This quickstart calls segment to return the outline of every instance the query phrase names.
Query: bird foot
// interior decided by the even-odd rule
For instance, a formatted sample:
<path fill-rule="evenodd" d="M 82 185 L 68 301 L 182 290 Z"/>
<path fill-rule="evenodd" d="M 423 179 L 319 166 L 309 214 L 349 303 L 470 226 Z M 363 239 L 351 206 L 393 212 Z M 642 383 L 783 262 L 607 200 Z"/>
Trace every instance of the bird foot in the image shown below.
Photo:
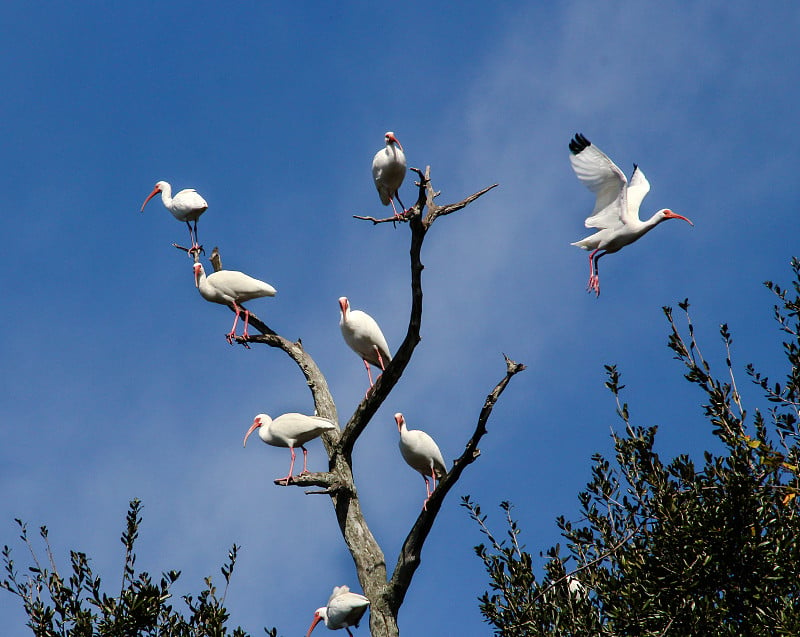
<path fill-rule="evenodd" d="M 589 279 L 587 286 L 587 292 L 592 293 L 590 292 L 595 292 L 597 297 L 599 297 L 600 289 L 599 276 L 592 274 Z"/>
<path fill-rule="evenodd" d="M 249 338 L 249 334 L 245 332 L 242 336 L 238 337 L 235 338 L 236 342 L 242 345 L 247 349 L 251 349 L 248 343 Z"/>
<path fill-rule="evenodd" d="M 234 341 L 239 344 L 243 345 L 246 349 L 251 349 L 247 341 L 248 336 L 245 335 L 241 336 L 236 336 L 234 332 L 226 333 L 225 337 L 227 341 L 230 345 L 234 345 Z"/>
<path fill-rule="evenodd" d="M 275 483 L 279 484 L 283 484 L 284 486 L 288 486 L 293 480 L 293 476 L 289 475 L 285 477 L 278 479 L 275 480 Z"/>

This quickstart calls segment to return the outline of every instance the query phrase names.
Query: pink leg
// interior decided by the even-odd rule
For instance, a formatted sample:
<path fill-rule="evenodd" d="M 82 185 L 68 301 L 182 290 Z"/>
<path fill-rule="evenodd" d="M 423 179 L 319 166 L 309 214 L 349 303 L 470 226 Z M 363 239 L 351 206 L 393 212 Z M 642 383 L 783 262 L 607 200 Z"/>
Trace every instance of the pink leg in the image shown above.
<path fill-rule="evenodd" d="M 193 231 L 191 223 L 188 221 L 186 221 L 187 227 L 189 228 L 191 245 L 191 251 L 199 250 L 199 245 L 197 240 L 195 231 Z"/>
<path fill-rule="evenodd" d="M 378 347 L 374 345 L 375 352 L 376 352 L 379 363 L 379 365 L 382 371 L 385 371 L 385 366 L 380 352 Z"/>
<path fill-rule="evenodd" d="M 401 200 L 399 196 L 399 192 L 395 191 L 394 197 L 396 198 L 398 202 L 401 206 L 403 210 L 403 215 L 407 212 L 406 208 Z"/>
<path fill-rule="evenodd" d="M 238 306 L 234 301 L 233 305 L 236 313 L 232 328 L 230 333 L 225 336 L 230 345 L 232 343 L 235 337 L 235 330 L 239 319 L 240 311 Z"/>
<path fill-rule="evenodd" d="M 381 370 L 385 372 L 385 366 L 382 357 L 378 348 L 374 347 L 379 363 Z M 368 362 L 364 359 L 365 366 L 366 366 L 370 382 L 370 388 L 372 388 L 374 384 L 371 375 L 371 371 Z M 369 395 L 369 389 L 366 394 Z"/>
<path fill-rule="evenodd" d="M 369 363 L 364 359 L 362 359 L 365 365 L 367 371 L 370 384 L 371 388 L 374 384 L 371 375 L 371 371 Z"/>
<path fill-rule="evenodd" d="M 250 349 L 250 347 L 247 343 L 246 340 L 249 336 L 248 330 L 249 316 L 249 312 L 246 308 L 242 308 L 244 311 L 245 316 L 244 320 L 244 324 L 243 337 L 245 339 L 242 343 L 246 348 Z"/>
<path fill-rule="evenodd" d="M 598 297 L 599 295 L 599 275 L 596 266 L 595 256 L 600 250 L 599 248 L 590 253 L 589 257 L 590 267 L 590 277 L 587 286 L 587 291 L 590 292 L 594 291 Z"/>
<path fill-rule="evenodd" d="M 301 444 L 301 448 L 303 452 L 303 463 L 304 461 L 303 469 L 300 474 L 301 475 L 305 474 L 310 472 L 307 469 L 307 449 L 302 445 Z"/>
<path fill-rule="evenodd" d="M 599 268 L 599 258 L 603 257 L 607 252 L 602 250 L 602 253 L 598 254 L 594 257 L 594 286 L 593 288 L 596 293 L 596 296 L 599 297 L 600 291 Z M 595 250 L 593 254 L 597 253 L 600 249 Z"/>
<path fill-rule="evenodd" d="M 427 503 L 430 499 L 431 493 L 427 476 L 422 475 L 425 481 L 426 491 L 426 498 L 423 503 L 423 510 L 427 510 Z"/>
<path fill-rule="evenodd" d="M 296 454 L 295 453 L 294 448 L 290 447 L 291 456 L 291 460 L 289 472 L 285 478 L 281 478 L 280 481 L 288 485 L 291 480 L 293 472 L 293 468 L 295 461 Z"/>

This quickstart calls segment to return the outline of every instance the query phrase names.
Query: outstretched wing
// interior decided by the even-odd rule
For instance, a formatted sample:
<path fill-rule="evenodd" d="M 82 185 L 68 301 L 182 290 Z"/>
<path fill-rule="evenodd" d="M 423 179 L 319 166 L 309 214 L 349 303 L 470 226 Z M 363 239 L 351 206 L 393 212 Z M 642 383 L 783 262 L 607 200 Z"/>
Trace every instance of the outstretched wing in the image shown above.
<path fill-rule="evenodd" d="M 586 137 L 578 132 L 569 145 L 571 153 L 570 161 L 577 177 L 586 187 L 596 195 L 596 200 L 592 215 L 586 219 L 585 226 L 602 229 L 613 226 L 624 220 L 627 208 L 626 199 L 627 180 L 623 172 L 613 163 L 608 156 L 590 142 Z"/>
<path fill-rule="evenodd" d="M 639 209 L 644 198 L 650 190 L 650 185 L 644 174 L 635 163 L 634 170 L 629 184 L 627 190 L 627 204 L 626 208 L 623 212 L 623 221 L 627 224 L 630 220 L 639 221 Z"/>

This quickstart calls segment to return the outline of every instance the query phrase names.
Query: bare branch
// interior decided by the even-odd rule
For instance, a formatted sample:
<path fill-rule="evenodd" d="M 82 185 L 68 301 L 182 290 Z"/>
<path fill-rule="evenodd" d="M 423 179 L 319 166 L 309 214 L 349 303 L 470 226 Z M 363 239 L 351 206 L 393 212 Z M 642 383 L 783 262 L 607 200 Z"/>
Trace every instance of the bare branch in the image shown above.
<path fill-rule="evenodd" d="M 336 482 L 335 477 L 331 472 L 312 472 L 289 477 L 288 481 L 284 478 L 273 479 L 273 483 L 278 486 L 289 486 L 308 487 L 313 486 L 322 487 L 329 490 Z"/>
<path fill-rule="evenodd" d="M 215 272 L 222 270 L 222 265 L 221 256 L 218 247 L 215 246 L 213 249 L 209 259 Z"/>
<path fill-rule="evenodd" d="M 201 252 L 204 253 L 202 246 L 195 248 L 187 248 L 173 242 L 172 246 L 187 253 L 188 257 L 193 259 L 195 263 L 199 262 Z M 213 262 L 213 255 L 212 253 L 212 264 Z"/>
<path fill-rule="evenodd" d="M 412 207 L 405 211 L 403 217 L 408 219 L 412 235 L 410 251 L 411 270 L 412 304 L 407 334 L 392 360 L 366 397 L 361 402 L 344 428 L 342 436 L 342 451 L 348 459 L 351 455 L 355 442 L 402 375 L 419 341 L 422 317 L 422 300 L 423 296 L 421 277 L 424 266 L 421 261 L 421 249 L 426 233 L 436 217 L 451 213 L 461 209 L 496 186 L 496 184 L 474 194 L 459 202 L 442 206 L 436 205 L 433 200 L 438 194 L 432 187 L 430 177 L 430 166 L 427 165 L 425 173 L 415 167 L 410 169 L 418 174 L 420 179 L 416 184 L 418 188 L 418 199 Z M 422 220 L 422 212 L 427 205 L 429 212 Z M 438 211 L 432 215 L 433 210 Z"/>
<path fill-rule="evenodd" d="M 414 216 L 420 215 L 427 206 L 428 212 L 422 223 L 427 231 L 437 217 L 451 214 L 462 209 L 499 184 L 496 183 L 477 192 L 458 202 L 441 206 L 437 205 L 434 200 L 440 193 L 433 190 L 430 179 L 430 166 L 427 166 L 424 174 L 419 168 L 409 168 L 420 176 L 420 181 L 415 183 L 420 189 L 417 202 L 398 216 L 379 218 L 369 216 L 353 215 L 353 218 L 372 222 L 374 226 L 383 223 L 409 223 Z"/>
<path fill-rule="evenodd" d="M 420 563 L 422 548 L 445 498 L 447 494 L 459 479 L 465 468 L 481 455 L 478 446 L 481 439 L 487 432 L 486 425 L 495 404 L 513 376 L 526 369 L 525 365 L 515 362 L 504 355 L 507 369 L 505 377 L 497 384 L 487 397 L 479 416 L 475 430 L 463 453 L 454 463 L 452 468 L 442 479 L 428 501 L 426 508 L 421 511 L 413 527 L 407 537 L 400 552 L 392 577 L 388 585 L 390 593 L 388 596 L 395 611 L 399 610 L 414 574 Z"/>
<path fill-rule="evenodd" d="M 321 436 L 329 458 L 329 472 L 305 474 L 275 481 L 279 486 L 321 487 L 321 490 L 307 490 L 306 494 L 327 495 L 331 498 L 342 535 L 354 561 L 359 580 L 366 596 L 371 600 L 370 627 L 373 635 L 397 635 L 397 613 L 419 562 L 419 552 L 446 494 L 459 477 L 464 468 L 478 457 L 477 443 L 486 432 L 485 425 L 494 404 L 510 378 L 525 367 L 507 359 L 508 373 L 487 399 L 478 422 L 478 427 L 464 454 L 457 461 L 429 500 L 426 514 L 420 516 L 409 535 L 401 557 L 402 567 L 398 566 L 388 589 L 384 554 L 371 532 L 362 513 L 352 473 L 352 452 L 356 441 L 403 374 L 420 339 L 422 312 L 422 275 L 421 249 L 427 230 L 436 218 L 459 210 L 496 186 L 491 186 L 457 203 L 439 207 L 433 200 L 439 194 L 430 186 L 430 166 L 424 174 L 417 169 L 411 169 L 420 175 L 418 201 L 400 217 L 381 219 L 358 217 L 375 223 L 407 222 L 411 231 L 410 261 L 411 271 L 411 308 L 407 334 L 392 359 L 341 431 L 327 432 Z M 244 345 L 259 343 L 282 350 L 294 361 L 305 377 L 315 403 L 316 414 L 338 423 L 337 412 L 325 378 L 300 341 L 293 342 L 279 335 L 256 316 L 249 314 L 249 325 L 260 334 L 236 338 L 236 342 Z M 215 265 L 219 262 L 219 250 L 213 254 Z M 426 206 L 430 209 L 424 220 L 422 214 Z"/>
<path fill-rule="evenodd" d="M 460 210 L 487 192 L 500 185 L 496 183 L 473 194 L 459 202 L 440 207 L 435 204 L 431 205 L 433 202 L 429 200 L 429 211 L 423 223 L 428 227 L 434 222 L 437 217 L 451 214 Z"/>
<path fill-rule="evenodd" d="M 410 209 L 396 216 L 381 218 L 377 218 L 370 216 L 353 215 L 353 218 L 361 220 L 371 221 L 375 225 L 382 223 L 407 223 L 410 219 L 411 215 L 408 213 L 414 209 Z"/>

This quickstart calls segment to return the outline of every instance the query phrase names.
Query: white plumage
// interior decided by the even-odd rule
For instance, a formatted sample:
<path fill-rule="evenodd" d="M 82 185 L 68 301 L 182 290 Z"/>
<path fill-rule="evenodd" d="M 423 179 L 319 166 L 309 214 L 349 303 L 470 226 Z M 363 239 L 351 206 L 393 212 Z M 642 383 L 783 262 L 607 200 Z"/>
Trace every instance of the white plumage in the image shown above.
<path fill-rule="evenodd" d="M 236 327 L 241 310 L 245 313 L 243 337 L 248 338 L 248 331 L 249 311 L 239 304 L 252 299 L 269 296 L 275 296 L 276 290 L 269 284 L 238 271 L 222 270 L 213 273 L 207 277 L 201 263 L 198 262 L 194 264 L 195 283 L 202 297 L 208 301 L 233 307 L 236 313 L 231 332 L 225 336 L 230 344 L 234 340 Z"/>
<path fill-rule="evenodd" d="M 190 239 L 192 243 L 192 249 L 199 249 L 199 242 L 197 238 L 197 220 L 208 207 L 207 201 L 194 189 L 185 189 L 178 192 L 175 197 L 171 196 L 171 185 L 165 181 L 160 181 L 155 184 L 154 189 L 141 206 L 141 213 L 150 199 L 160 192 L 163 204 L 172 214 L 178 220 L 186 223 L 190 232 Z M 194 227 L 190 222 L 194 222 Z"/>
<path fill-rule="evenodd" d="M 373 179 L 383 205 L 392 205 L 395 216 L 400 216 L 394 204 L 394 200 L 396 197 L 405 212 L 405 207 L 399 197 L 398 191 L 404 179 L 407 169 L 406 160 L 402 147 L 392 131 L 385 132 L 385 146 L 375 154 L 372 165 Z"/>
<path fill-rule="evenodd" d="M 307 451 L 304 445 L 327 431 L 338 429 L 336 425 L 325 418 L 297 413 L 287 413 L 273 419 L 266 414 L 258 414 L 244 437 L 243 446 L 246 446 L 247 439 L 257 428 L 259 437 L 262 441 L 271 446 L 289 448 L 291 453 L 291 461 L 288 475 L 282 479 L 288 484 L 292 477 L 295 458 L 294 447 L 300 447 L 303 452 L 303 469 L 299 475 L 307 474 Z"/>
<path fill-rule="evenodd" d="M 370 604 L 369 600 L 363 595 L 352 593 L 345 584 L 334 588 L 331 596 L 326 607 L 316 609 L 312 623 L 308 630 L 306 637 L 310 636 L 318 622 L 323 621 L 328 629 L 334 630 L 345 628 L 349 636 L 352 637 L 352 633 L 349 628 L 351 626 L 358 627 L 359 623 Z"/>
<path fill-rule="evenodd" d="M 340 297 L 338 301 L 340 308 L 340 328 L 344 339 L 348 346 L 361 357 L 367 370 L 370 386 L 374 384 L 371 376 L 370 363 L 383 371 L 391 360 L 391 356 L 387 342 L 377 323 L 371 316 L 360 310 L 351 310 L 347 297 Z"/>
<path fill-rule="evenodd" d="M 571 244 L 589 251 L 590 275 L 587 290 L 599 296 L 600 291 L 598 261 L 601 257 L 614 252 L 635 241 L 664 220 L 672 218 L 682 219 L 693 225 L 689 219 L 668 209 L 661 209 L 646 221 L 639 220 L 639 209 L 644 198 L 650 190 L 650 185 L 643 173 L 636 164 L 629 184 L 621 170 L 608 157 L 579 132 L 569 143 L 571 164 L 579 180 L 597 196 L 592 214 L 585 221 L 585 227 L 600 229 L 596 233 Z"/>
<path fill-rule="evenodd" d="M 403 413 L 396 413 L 394 417 L 400 434 L 399 447 L 402 455 L 407 464 L 421 474 L 425 480 L 426 490 L 426 498 L 423 504 L 423 509 L 425 509 L 432 492 L 436 490 L 436 480 L 442 478 L 447 472 L 444 459 L 438 446 L 431 436 L 420 430 L 408 430 Z M 431 490 L 428 480 L 429 476 L 433 482 L 433 487 Z"/>

